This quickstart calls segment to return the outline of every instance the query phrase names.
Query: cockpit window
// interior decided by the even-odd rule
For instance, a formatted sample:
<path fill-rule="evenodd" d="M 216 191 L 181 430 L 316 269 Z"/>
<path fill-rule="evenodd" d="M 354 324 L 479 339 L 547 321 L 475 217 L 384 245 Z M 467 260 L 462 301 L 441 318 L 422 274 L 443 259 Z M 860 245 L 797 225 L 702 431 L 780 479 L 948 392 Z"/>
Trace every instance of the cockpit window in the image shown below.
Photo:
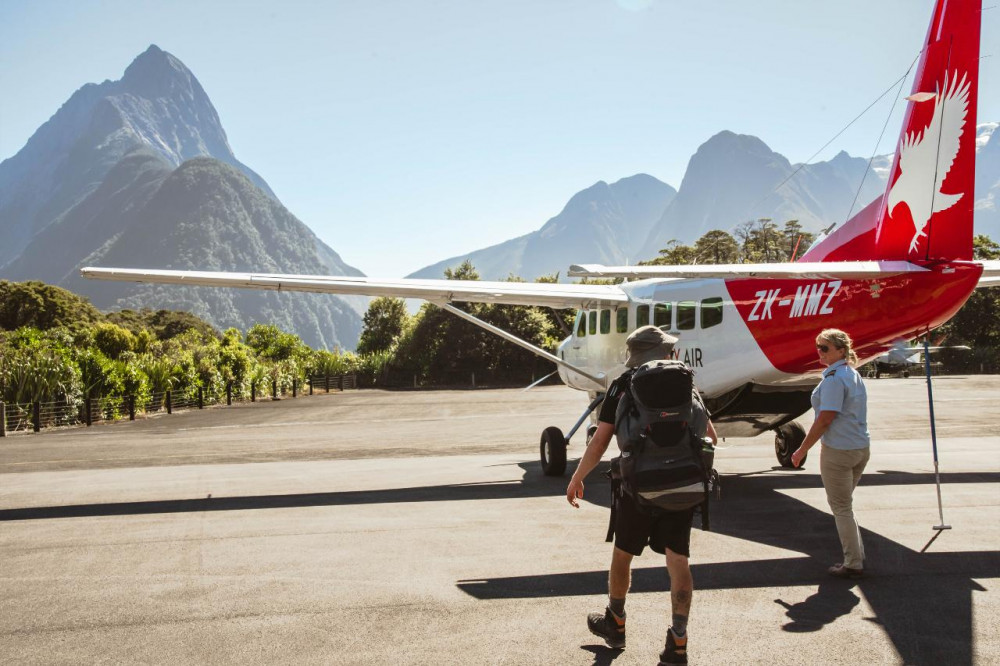
<path fill-rule="evenodd" d="M 587 322 L 586 311 L 580 310 L 577 314 L 577 337 L 581 338 L 586 336 L 587 332 Z"/>
<path fill-rule="evenodd" d="M 701 328 L 704 329 L 720 324 L 723 318 L 722 297 L 714 297 L 701 300 Z"/>

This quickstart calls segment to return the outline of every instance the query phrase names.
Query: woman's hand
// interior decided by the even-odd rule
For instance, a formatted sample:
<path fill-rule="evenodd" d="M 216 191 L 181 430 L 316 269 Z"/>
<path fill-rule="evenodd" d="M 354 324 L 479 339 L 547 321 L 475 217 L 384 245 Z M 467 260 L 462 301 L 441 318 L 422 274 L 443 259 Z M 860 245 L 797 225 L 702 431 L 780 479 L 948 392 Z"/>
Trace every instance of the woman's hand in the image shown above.
<path fill-rule="evenodd" d="M 807 453 L 807 449 L 800 446 L 791 456 L 791 460 L 795 468 L 799 468 L 801 464 Z"/>

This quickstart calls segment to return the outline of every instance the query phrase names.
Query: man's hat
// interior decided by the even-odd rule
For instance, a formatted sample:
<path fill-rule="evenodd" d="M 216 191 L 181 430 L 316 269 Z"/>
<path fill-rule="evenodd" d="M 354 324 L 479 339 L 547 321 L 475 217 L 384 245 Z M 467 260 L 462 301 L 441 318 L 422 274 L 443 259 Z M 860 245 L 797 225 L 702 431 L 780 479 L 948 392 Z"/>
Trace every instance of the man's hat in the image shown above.
<path fill-rule="evenodd" d="M 679 338 L 667 334 L 657 327 L 652 325 L 647 325 L 637 329 L 627 338 L 626 342 L 628 353 L 625 363 L 627 367 L 637 367 L 649 361 L 669 358 Z"/>

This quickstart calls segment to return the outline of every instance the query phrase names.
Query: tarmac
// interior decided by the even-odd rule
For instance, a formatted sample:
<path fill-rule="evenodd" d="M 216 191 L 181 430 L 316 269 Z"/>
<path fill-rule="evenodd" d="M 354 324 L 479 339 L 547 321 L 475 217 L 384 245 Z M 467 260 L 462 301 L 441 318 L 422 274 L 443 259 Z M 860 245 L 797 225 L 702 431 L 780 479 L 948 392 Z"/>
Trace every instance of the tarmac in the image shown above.
<path fill-rule="evenodd" d="M 585 408 L 585 396 L 560 385 L 529 390 L 395 391 L 363 390 L 159 416 L 128 422 L 0 438 L 0 664 L 655 664 L 669 623 L 669 583 L 661 557 L 648 551 L 636 560 L 628 605 L 628 647 L 622 652 L 607 647 L 586 629 L 585 616 L 606 604 L 608 483 L 597 471 L 590 476 L 580 510 L 568 506 L 563 490 L 583 448 L 583 435 L 574 436 L 566 478 L 543 477 L 538 462 L 539 433 L 550 424 L 568 430 Z M 873 455 L 854 499 L 867 554 L 865 579 L 845 582 L 825 575 L 840 549 L 818 472 L 818 455 L 798 471 L 776 467 L 771 436 L 724 441 L 714 461 L 722 476 L 722 499 L 712 503 L 712 530 L 692 533 L 692 563 L 696 589 L 689 624 L 691 664 L 1000 664 L 1000 376 L 934 377 L 943 520 L 951 529 L 940 531 L 925 382 L 920 378 L 867 380 Z"/>

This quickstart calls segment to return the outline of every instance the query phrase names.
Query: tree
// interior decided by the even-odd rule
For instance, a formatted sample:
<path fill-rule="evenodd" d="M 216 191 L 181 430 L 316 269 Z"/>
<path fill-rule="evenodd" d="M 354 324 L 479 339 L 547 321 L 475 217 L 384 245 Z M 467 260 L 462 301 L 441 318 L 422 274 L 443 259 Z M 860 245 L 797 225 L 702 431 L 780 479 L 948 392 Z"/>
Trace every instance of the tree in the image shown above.
<path fill-rule="evenodd" d="M 682 244 L 677 241 L 672 239 L 667 244 L 665 248 L 658 251 L 660 256 L 651 260 L 639 262 L 639 265 L 678 265 L 691 264 L 695 263 L 697 252 L 694 247 Z"/>
<path fill-rule="evenodd" d="M 404 299 L 389 297 L 380 297 L 372 300 L 363 320 L 364 326 L 357 347 L 358 354 L 365 355 L 389 350 L 395 345 L 408 323 L 409 317 Z"/>
<path fill-rule="evenodd" d="M 971 351 L 950 350 L 946 349 L 938 353 L 938 357 L 949 369 L 968 372 L 1000 372 L 1000 287 L 989 287 L 975 290 L 967 301 L 954 317 L 937 330 L 949 345 L 966 345 L 973 347 Z M 973 242 L 975 259 L 985 260 L 1000 259 L 1000 245 L 985 235 L 977 235 Z"/>
<path fill-rule="evenodd" d="M 697 240 L 694 247 L 698 263 L 721 264 L 732 264 L 739 262 L 740 249 L 734 237 L 725 231 L 713 230 L 708 232 Z"/>
<path fill-rule="evenodd" d="M 815 239 L 815 234 L 804 231 L 798 220 L 787 220 L 781 232 L 784 244 L 784 249 L 786 254 L 785 259 L 790 260 L 800 257 L 809 247 Z"/>
<path fill-rule="evenodd" d="M 21 283 L 2 280 L 0 284 L 0 329 L 14 330 L 23 326 L 32 326 L 42 330 L 63 326 L 74 332 L 104 320 L 104 316 L 87 300 L 62 288 L 36 281 L 29 281 Z"/>

